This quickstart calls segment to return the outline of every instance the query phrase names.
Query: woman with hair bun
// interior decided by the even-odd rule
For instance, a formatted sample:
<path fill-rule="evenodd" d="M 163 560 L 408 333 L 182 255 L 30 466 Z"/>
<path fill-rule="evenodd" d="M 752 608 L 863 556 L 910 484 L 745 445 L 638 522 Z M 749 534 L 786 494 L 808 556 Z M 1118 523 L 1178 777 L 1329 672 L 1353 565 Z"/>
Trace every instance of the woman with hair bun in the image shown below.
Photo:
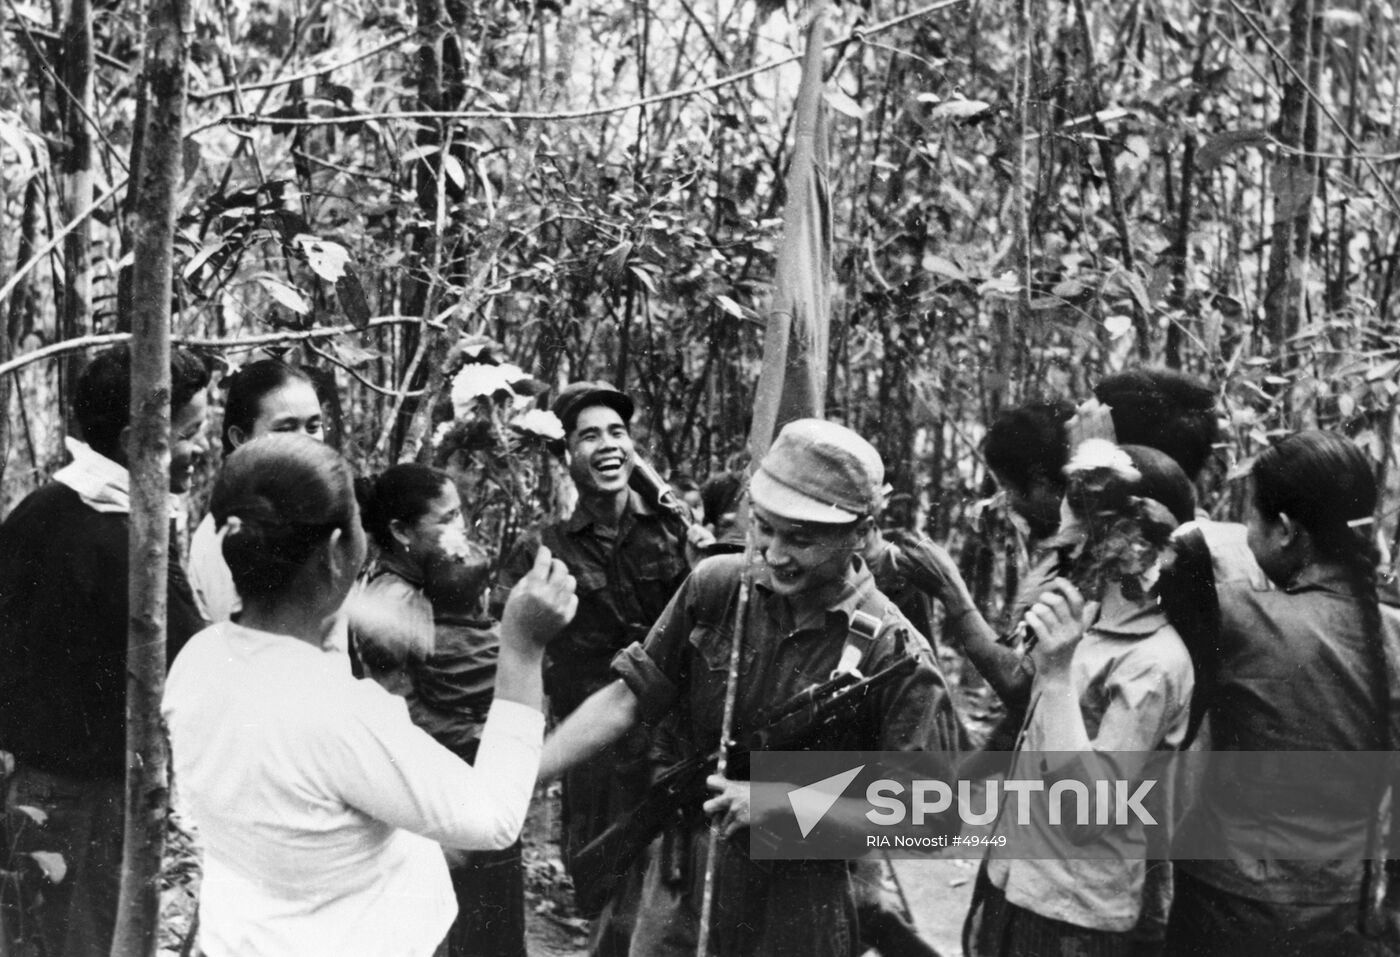
<path fill-rule="evenodd" d="M 222 431 L 222 450 L 225 458 L 246 441 L 268 434 L 299 433 L 323 442 L 322 408 L 313 382 L 305 372 L 277 359 L 264 359 L 244 365 L 225 380 L 227 394 L 224 404 Z M 206 620 L 212 622 L 228 620 L 239 611 L 239 599 L 221 551 L 222 531 L 211 510 L 197 527 L 191 540 L 189 577 L 196 600 Z"/>
<path fill-rule="evenodd" d="M 363 523 L 378 551 L 347 604 L 352 650 L 364 673 L 393 693 L 405 697 L 413 722 L 464 760 L 474 761 L 490 704 L 499 643 L 497 626 L 481 608 L 491 568 L 485 552 L 467 542 L 458 489 L 445 471 L 409 462 L 356 482 Z M 450 872 L 459 913 L 447 938 L 446 957 L 525 957 L 524 875 L 519 843 L 500 851 L 447 852 Z"/>
<path fill-rule="evenodd" d="M 574 580 L 543 548 L 531 571 L 512 592 L 503 615 L 493 698 L 474 765 L 469 765 L 413 724 L 402 702 L 374 683 L 354 680 L 345 658 L 321 650 L 363 563 L 366 548 L 349 468 L 336 452 L 305 436 L 273 435 L 251 441 L 231 454 L 213 492 L 212 511 L 226 532 L 222 549 L 243 606 L 238 622 L 218 622 L 192 639 L 171 668 L 162 710 L 170 732 L 175 778 L 205 847 L 199 946 L 210 957 L 237 955 L 432 955 L 447 932 L 456 908 L 441 847 L 496 849 L 509 847 L 519 836 L 537 773 L 543 732 L 541 662 L 544 646 L 575 612 Z"/>
<path fill-rule="evenodd" d="M 1178 861 L 1176 895 L 1168 929 L 1167 952 L 1176 955 L 1295 955 L 1355 953 L 1358 916 L 1365 912 L 1367 852 L 1385 786 L 1387 762 L 1361 760 L 1356 774 L 1328 772 L 1311 757 L 1280 763 L 1276 752 L 1328 752 L 1351 769 L 1348 753 L 1390 750 L 1389 677 L 1376 584 L 1377 552 L 1369 533 L 1378 495 L 1372 468 L 1364 453 L 1342 434 L 1309 430 L 1290 436 L 1259 455 L 1252 468 L 1246 525 L 1248 546 L 1269 581 L 1253 583 L 1245 576 L 1216 583 L 1219 619 L 1206 712 L 1212 753 L 1197 799 L 1177 840 L 1178 856 L 1210 856 L 1224 859 Z M 1271 769 L 1240 771 L 1249 758 L 1234 752 L 1274 752 Z"/>

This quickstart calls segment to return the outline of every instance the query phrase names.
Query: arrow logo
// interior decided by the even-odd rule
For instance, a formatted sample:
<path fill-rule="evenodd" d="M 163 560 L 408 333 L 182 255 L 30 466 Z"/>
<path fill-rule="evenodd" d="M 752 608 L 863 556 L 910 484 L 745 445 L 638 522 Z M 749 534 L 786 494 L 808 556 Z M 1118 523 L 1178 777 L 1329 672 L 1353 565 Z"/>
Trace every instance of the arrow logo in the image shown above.
<path fill-rule="evenodd" d="M 801 787 L 795 788 L 788 792 L 788 799 L 804 839 L 828 812 L 850 784 L 866 765 L 862 765 Z"/>

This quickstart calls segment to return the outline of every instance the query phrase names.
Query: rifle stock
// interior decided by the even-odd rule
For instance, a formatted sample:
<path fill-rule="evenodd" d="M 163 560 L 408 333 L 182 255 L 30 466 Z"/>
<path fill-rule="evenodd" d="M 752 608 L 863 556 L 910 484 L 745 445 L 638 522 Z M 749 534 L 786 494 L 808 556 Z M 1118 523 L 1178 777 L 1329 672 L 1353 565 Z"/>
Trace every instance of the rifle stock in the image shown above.
<path fill-rule="evenodd" d="M 680 822 L 687 811 L 694 812 L 708 795 L 705 780 L 715 767 L 717 752 L 692 756 L 668 768 L 656 779 L 646 797 L 630 815 L 616 822 L 577 853 L 569 864 L 576 884 L 588 887 L 590 893 L 606 900 L 631 865 L 669 825 Z M 918 659 L 911 655 L 901 658 L 865 679 L 838 676 L 805 690 L 760 716 L 767 721 L 730 750 L 730 766 L 747 774 L 750 754 L 755 751 L 799 750 L 821 731 L 849 714 L 869 694 L 892 681 L 904 677 L 914 669 Z"/>

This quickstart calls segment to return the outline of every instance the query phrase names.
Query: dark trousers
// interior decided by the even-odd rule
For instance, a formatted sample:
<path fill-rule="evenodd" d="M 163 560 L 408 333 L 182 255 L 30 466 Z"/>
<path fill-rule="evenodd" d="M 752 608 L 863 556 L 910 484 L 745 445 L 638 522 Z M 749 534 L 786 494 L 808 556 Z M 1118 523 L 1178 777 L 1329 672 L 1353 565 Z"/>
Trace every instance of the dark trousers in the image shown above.
<path fill-rule="evenodd" d="M 1356 933 L 1360 906 L 1357 901 L 1334 904 L 1282 903 L 1252 900 L 1208 885 L 1177 868 L 1175 896 L 1167 929 L 1165 953 L 1174 957 L 1351 957 L 1375 951 Z"/>
<path fill-rule="evenodd" d="M 782 861 L 755 863 L 748 859 L 746 834 L 721 842 L 714 876 L 710 950 L 718 957 L 854 957 L 858 954 L 855 899 L 846 863 L 838 861 Z M 653 854 L 645 880 L 640 911 L 632 941 L 631 957 L 692 957 L 696 952 L 707 853 L 708 829 L 701 827 L 679 839 L 678 850 L 688 858 L 678 881 L 666 872 L 662 854 Z"/>
<path fill-rule="evenodd" d="M 42 901 L 33 913 L 36 923 L 9 928 L 23 938 L 42 940 L 42 948 L 34 951 L 53 957 L 108 957 L 114 933 L 120 885 L 124 818 L 124 781 L 120 777 L 91 779 L 52 774 L 20 766 L 9 779 L 5 796 L 5 811 L 18 807 L 37 809 L 46 819 L 41 827 L 29 817 L 12 816 L 16 855 L 43 852 L 59 854 L 67 870 L 61 882 L 42 886 Z"/>
<path fill-rule="evenodd" d="M 963 931 L 965 957 L 1107 957 L 1132 957 L 1134 944 L 1130 934 L 1090 929 L 1045 917 L 1008 902 L 1003 891 L 993 885 L 987 876 L 985 862 L 979 872 L 973 899 Z"/>
<path fill-rule="evenodd" d="M 594 957 L 625 957 L 636 921 L 642 883 L 648 861 L 644 853 L 621 878 L 609 897 L 580 881 L 572 866 L 574 855 L 615 822 L 627 819 L 649 790 L 652 764 L 646 757 L 648 742 L 644 734 L 636 730 L 621 741 L 564 775 L 561 813 L 564 863 L 575 881 L 575 893 L 581 912 L 592 921 L 589 953 Z"/>
<path fill-rule="evenodd" d="M 918 934 L 917 930 L 901 911 L 894 896 L 897 892 L 887 877 L 886 862 L 879 860 L 860 860 L 851 865 L 852 885 L 856 903 L 860 946 L 874 950 L 883 957 L 939 957 L 938 952 Z"/>
<path fill-rule="evenodd" d="M 449 871 L 458 906 L 458 913 L 446 939 L 446 957 L 526 957 L 525 936 L 524 879 L 521 845 L 518 840 L 512 847 L 499 851 L 448 852 Z"/>

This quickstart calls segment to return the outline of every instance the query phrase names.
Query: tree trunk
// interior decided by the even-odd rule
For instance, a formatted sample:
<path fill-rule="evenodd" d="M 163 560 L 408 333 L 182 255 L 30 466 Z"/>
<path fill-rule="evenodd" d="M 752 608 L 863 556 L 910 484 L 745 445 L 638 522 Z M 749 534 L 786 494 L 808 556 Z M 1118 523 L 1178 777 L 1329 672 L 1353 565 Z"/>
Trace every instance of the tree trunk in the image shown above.
<path fill-rule="evenodd" d="M 132 438 L 129 453 L 131 479 L 129 627 L 127 670 L 127 778 L 122 881 L 113 957 L 155 957 L 158 942 L 159 882 L 168 799 L 166 750 L 159 709 L 166 669 L 167 558 L 170 534 L 168 514 L 172 257 L 186 94 L 185 73 L 191 12 L 187 0 L 149 0 L 146 10 L 146 36 L 143 75 L 147 104 L 140 156 L 133 164 L 135 200 L 130 224 L 134 250 L 131 409 Z"/>
<path fill-rule="evenodd" d="M 93 131 L 88 122 L 95 112 L 93 85 L 93 33 L 89 0 L 72 0 L 64 38 L 63 79 L 71 96 L 60 97 L 62 124 L 67 146 L 62 155 L 61 192 L 64 223 L 74 221 L 90 204 L 93 197 Z M 64 279 L 58 333 L 58 339 L 76 338 L 91 331 L 92 293 L 91 247 L 92 237 L 91 218 L 85 218 L 66 236 L 64 243 Z M 61 365 L 61 394 L 69 395 L 82 361 L 76 354 Z"/>
<path fill-rule="evenodd" d="M 1281 152 L 1272 168 L 1274 216 L 1264 302 L 1268 340 L 1280 348 L 1302 325 L 1303 299 L 1309 255 L 1311 201 L 1317 190 L 1318 163 L 1314 157 Z M 1276 136 L 1282 144 L 1301 150 L 1314 150 L 1317 136 L 1317 108 L 1303 81 L 1316 90 L 1321 60 L 1322 29 L 1313 16 L 1313 0 L 1293 0 L 1290 15 L 1289 61 L 1298 69 L 1287 73 Z"/>

